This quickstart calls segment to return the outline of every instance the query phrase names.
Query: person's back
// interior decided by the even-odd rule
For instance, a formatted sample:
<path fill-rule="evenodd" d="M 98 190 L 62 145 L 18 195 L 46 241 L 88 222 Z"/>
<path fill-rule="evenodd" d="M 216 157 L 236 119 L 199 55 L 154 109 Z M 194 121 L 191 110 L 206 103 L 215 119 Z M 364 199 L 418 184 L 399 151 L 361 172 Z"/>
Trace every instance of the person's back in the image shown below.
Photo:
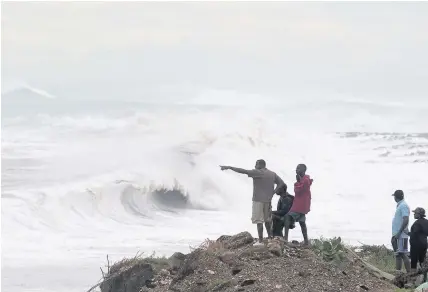
<path fill-rule="evenodd" d="M 274 192 L 275 187 L 275 183 L 279 184 L 279 178 L 276 173 L 266 168 L 261 169 L 254 169 L 248 172 L 248 176 L 253 178 L 253 201 L 267 203 L 271 202 Z"/>
<path fill-rule="evenodd" d="M 280 196 L 280 199 L 278 200 L 277 209 L 277 215 L 282 216 L 286 215 L 289 212 L 292 205 L 293 204 L 294 196 L 290 195 L 288 192 L 284 195 L 286 196 Z"/>
<path fill-rule="evenodd" d="M 268 234 L 268 238 L 272 238 L 272 208 L 271 201 L 274 194 L 285 185 L 282 180 L 276 173 L 271 171 L 266 168 L 266 162 L 262 159 L 256 160 L 255 169 L 249 170 L 224 165 L 220 166 L 221 170 L 225 170 L 229 169 L 238 173 L 246 174 L 253 179 L 252 214 L 251 219 L 253 224 L 257 224 L 258 236 L 259 237 L 258 244 L 263 244 L 263 223 L 264 223 Z M 277 185 L 275 189 L 275 184 Z"/>
<path fill-rule="evenodd" d="M 417 245 L 420 246 L 427 246 L 428 244 L 428 239 L 427 241 L 428 233 L 428 220 L 425 218 L 418 218 L 413 224 L 410 231 L 410 244 L 413 246 Z"/>

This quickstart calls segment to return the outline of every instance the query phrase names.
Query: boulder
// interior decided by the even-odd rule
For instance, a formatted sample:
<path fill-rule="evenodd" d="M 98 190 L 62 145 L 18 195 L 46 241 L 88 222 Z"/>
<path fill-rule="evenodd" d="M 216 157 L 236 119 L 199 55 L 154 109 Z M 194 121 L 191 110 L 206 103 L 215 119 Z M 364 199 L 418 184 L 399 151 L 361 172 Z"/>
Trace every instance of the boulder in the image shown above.
<path fill-rule="evenodd" d="M 284 247 L 284 243 L 278 240 L 274 240 L 270 242 L 269 242 L 267 246 L 268 250 L 273 254 L 277 256 L 281 256 L 283 253 Z"/>
<path fill-rule="evenodd" d="M 120 270 L 120 271 L 114 274 L 108 275 L 106 279 L 100 286 L 101 292 L 118 292 L 139 291 L 143 287 L 150 283 L 154 275 L 153 269 L 151 265 L 146 263 L 139 263 Z"/>
<path fill-rule="evenodd" d="M 183 265 L 185 258 L 186 260 L 186 255 L 183 255 L 185 254 L 179 252 L 175 252 L 172 256 L 168 258 L 169 269 L 175 271 L 181 269 L 179 268 Z"/>
<path fill-rule="evenodd" d="M 198 249 L 197 249 L 185 257 L 185 259 L 180 266 L 178 270 L 177 274 L 174 278 L 171 283 L 170 288 L 174 288 L 175 283 L 183 279 L 194 272 L 197 267 L 198 262 L 200 257 L 204 252 L 202 250 Z"/>
<path fill-rule="evenodd" d="M 231 236 L 226 236 L 224 235 L 217 239 L 217 242 L 221 242 L 224 246 L 227 249 L 234 250 L 232 249 L 237 249 L 246 245 L 253 243 L 254 239 L 250 233 L 248 232 L 241 232 L 241 233 Z"/>
<path fill-rule="evenodd" d="M 220 242 L 224 242 L 231 238 L 233 236 L 227 235 L 223 235 L 221 236 L 215 241 Z"/>

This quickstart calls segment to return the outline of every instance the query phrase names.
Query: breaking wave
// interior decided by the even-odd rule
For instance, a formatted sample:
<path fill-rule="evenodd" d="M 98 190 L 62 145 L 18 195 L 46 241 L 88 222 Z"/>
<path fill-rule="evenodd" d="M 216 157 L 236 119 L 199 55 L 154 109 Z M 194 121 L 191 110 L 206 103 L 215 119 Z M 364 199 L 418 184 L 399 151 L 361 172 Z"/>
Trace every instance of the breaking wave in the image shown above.
<path fill-rule="evenodd" d="M 385 107 L 378 113 L 364 103 L 356 110 L 343 103 L 322 105 L 306 103 L 302 105 L 295 104 L 268 110 L 179 105 L 170 107 L 144 105 L 105 110 L 106 103 L 102 111 L 56 114 L 41 112 L 31 116 L 9 117 L 2 125 L 2 216 L 7 233 L 19 229 L 34 230 L 45 229 L 68 230 L 91 226 L 102 229 L 110 229 L 109 224 L 144 225 L 161 224 L 161 218 L 176 218 L 194 210 L 240 212 L 251 205 L 251 183 L 246 176 L 222 173 L 217 165 L 228 164 L 250 169 L 256 159 L 263 158 L 268 162 L 268 167 L 274 170 L 289 184 L 294 180 L 294 166 L 305 161 L 318 182 L 316 192 L 328 194 L 336 187 L 329 184 L 330 176 L 343 183 L 344 190 L 353 193 L 364 187 L 351 183 L 343 170 L 345 164 L 351 172 L 366 175 L 366 163 L 384 165 L 410 163 L 423 167 L 428 161 L 428 146 L 427 123 L 415 122 L 426 117 L 424 111 L 415 115 L 413 108 L 407 115 L 402 108 L 398 117 L 393 106 L 385 116 Z"/>

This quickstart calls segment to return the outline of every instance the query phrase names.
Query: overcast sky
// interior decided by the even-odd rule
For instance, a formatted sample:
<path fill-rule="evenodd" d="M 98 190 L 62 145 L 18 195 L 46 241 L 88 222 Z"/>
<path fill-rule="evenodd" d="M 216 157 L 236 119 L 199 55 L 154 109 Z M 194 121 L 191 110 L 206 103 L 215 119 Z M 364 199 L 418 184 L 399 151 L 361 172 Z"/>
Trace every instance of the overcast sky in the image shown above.
<path fill-rule="evenodd" d="M 376 99 L 428 98 L 428 2 L 411 3 L 405 2 L 354 3 L 314 2 L 171 2 L 167 3 L 145 2 L 86 2 L 7 2 L 2 2 L 2 82 L 5 87 L 15 82 L 24 82 L 58 94 L 79 97 L 117 97 L 124 94 L 143 97 L 161 91 L 168 94 L 191 88 L 230 90 L 288 97 L 309 94 L 314 96 L 337 95 Z"/>

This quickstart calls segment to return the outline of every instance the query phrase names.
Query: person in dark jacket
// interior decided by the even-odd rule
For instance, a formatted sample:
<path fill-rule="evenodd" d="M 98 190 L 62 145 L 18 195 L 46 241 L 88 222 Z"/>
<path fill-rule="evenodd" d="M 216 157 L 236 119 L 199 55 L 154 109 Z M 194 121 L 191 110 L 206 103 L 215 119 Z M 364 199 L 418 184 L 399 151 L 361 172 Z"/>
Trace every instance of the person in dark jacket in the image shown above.
<path fill-rule="evenodd" d="M 428 234 L 428 221 L 426 218 L 425 211 L 423 208 L 417 207 L 413 212 L 416 220 L 413 224 L 409 233 L 410 239 L 410 246 L 411 268 L 412 271 L 416 271 L 418 261 L 421 266 L 426 259 L 427 250 L 428 244 L 427 240 Z M 424 282 L 427 281 L 427 272 L 424 275 Z"/>
<path fill-rule="evenodd" d="M 280 197 L 277 204 L 277 209 L 276 211 L 272 211 L 273 227 L 273 236 L 278 236 L 283 237 L 283 233 L 282 231 L 284 227 L 285 220 L 285 216 L 289 211 L 292 205 L 294 200 L 294 196 L 290 195 L 287 191 L 287 185 L 285 185 L 277 192 Z M 290 229 L 294 229 L 294 222 L 290 222 Z"/>

